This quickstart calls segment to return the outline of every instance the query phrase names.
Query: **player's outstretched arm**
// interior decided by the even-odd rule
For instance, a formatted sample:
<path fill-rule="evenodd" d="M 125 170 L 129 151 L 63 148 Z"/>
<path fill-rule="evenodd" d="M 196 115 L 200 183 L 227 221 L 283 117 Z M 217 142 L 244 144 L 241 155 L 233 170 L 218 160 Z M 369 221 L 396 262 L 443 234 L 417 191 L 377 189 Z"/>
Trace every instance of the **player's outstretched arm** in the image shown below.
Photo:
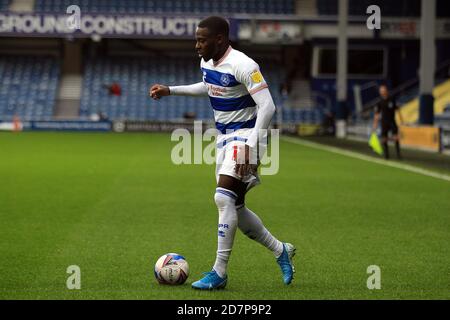
<path fill-rule="evenodd" d="M 171 96 L 172 95 L 192 96 L 195 97 L 203 97 L 208 95 L 208 90 L 206 86 L 203 82 L 193 84 L 189 85 L 177 86 L 171 86 L 169 87 Z"/>
<path fill-rule="evenodd" d="M 149 90 L 149 94 L 153 99 L 157 100 L 164 96 L 174 95 L 195 96 L 193 97 L 200 96 L 208 96 L 208 91 L 206 85 L 202 82 L 190 85 L 176 86 L 168 86 L 157 84 L 153 85 Z"/>

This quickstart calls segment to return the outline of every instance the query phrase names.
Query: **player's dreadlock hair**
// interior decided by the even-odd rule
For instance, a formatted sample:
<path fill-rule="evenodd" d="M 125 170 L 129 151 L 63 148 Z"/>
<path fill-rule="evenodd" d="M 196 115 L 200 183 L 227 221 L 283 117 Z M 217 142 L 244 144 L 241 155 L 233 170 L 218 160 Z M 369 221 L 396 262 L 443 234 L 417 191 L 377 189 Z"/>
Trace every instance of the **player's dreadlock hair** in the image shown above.
<path fill-rule="evenodd" d="M 198 27 L 202 28 L 206 28 L 210 31 L 212 35 L 219 35 L 219 34 L 223 35 L 228 38 L 229 34 L 229 27 L 228 23 L 224 18 L 217 16 L 211 16 L 207 18 L 206 18 L 199 23 Z"/>

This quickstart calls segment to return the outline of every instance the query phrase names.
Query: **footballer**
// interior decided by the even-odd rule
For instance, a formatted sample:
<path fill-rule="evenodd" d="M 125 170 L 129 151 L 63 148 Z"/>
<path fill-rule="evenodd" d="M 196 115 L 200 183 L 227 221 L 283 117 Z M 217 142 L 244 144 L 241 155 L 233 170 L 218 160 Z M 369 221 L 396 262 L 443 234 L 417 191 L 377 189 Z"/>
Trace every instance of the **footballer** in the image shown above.
<path fill-rule="evenodd" d="M 149 93 L 152 98 L 157 100 L 165 96 L 174 95 L 197 96 L 208 96 L 213 109 L 216 127 L 219 133 L 216 142 L 216 174 L 217 186 L 214 197 L 218 210 L 218 242 L 215 262 L 211 271 L 205 273 L 204 277 L 192 284 L 195 289 L 207 290 L 224 288 L 227 283 L 227 265 L 232 249 L 237 227 L 250 238 L 260 243 L 273 252 L 281 270 L 284 284 L 291 284 L 294 274 L 294 267 L 292 261 L 296 249 L 292 244 L 281 242 L 270 233 L 256 214 L 245 206 L 245 195 L 251 188 L 260 183 L 257 171 L 259 160 L 265 149 L 260 142 L 267 136 L 266 131 L 275 112 L 275 106 L 267 85 L 257 63 L 245 54 L 232 48 L 229 41 L 229 26 L 227 21 L 220 17 L 212 16 L 201 21 L 196 31 L 196 50 L 201 60 L 200 66 L 203 74 L 203 81 L 195 84 L 178 86 L 169 86 L 158 84 L 151 86 Z"/>

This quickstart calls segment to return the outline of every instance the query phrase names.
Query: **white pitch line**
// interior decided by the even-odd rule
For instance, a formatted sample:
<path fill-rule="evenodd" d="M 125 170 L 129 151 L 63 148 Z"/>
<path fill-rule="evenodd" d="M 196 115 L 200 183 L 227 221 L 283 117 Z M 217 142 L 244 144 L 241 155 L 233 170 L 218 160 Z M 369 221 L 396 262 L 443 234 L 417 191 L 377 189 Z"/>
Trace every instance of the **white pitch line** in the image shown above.
<path fill-rule="evenodd" d="M 298 138 L 294 138 L 283 136 L 281 139 L 292 143 L 314 148 L 338 154 L 378 164 L 396 168 L 439 179 L 450 182 L 450 176 L 448 175 L 442 174 L 410 165 L 393 162 L 388 161 L 383 159 L 379 159 L 369 156 L 335 147 L 324 145 L 317 143 L 303 140 Z"/>

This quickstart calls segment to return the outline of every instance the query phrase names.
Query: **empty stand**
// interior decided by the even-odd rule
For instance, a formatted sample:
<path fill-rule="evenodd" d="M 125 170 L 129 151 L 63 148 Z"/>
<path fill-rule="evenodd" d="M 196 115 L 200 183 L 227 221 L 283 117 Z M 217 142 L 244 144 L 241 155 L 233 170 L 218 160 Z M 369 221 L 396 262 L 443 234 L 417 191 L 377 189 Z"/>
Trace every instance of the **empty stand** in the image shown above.
<path fill-rule="evenodd" d="M 213 112 L 208 99 L 176 96 L 155 101 L 148 97 L 148 87 L 154 83 L 162 83 L 171 85 L 195 83 L 201 81 L 202 75 L 200 71 L 198 59 L 182 57 L 103 57 L 86 61 L 83 79 L 80 108 L 80 116 L 87 119 L 93 114 L 102 113 L 112 120 L 121 119 L 133 120 L 176 121 L 183 120 L 188 113 L 194 114 L 196 119 L 213 121 Z M 0 56 L 0 120 L 11 120 L 16 115 L 25 120 L 48 120 L 53 118 L 60 80 L 60 62 L 56 57 Z M 282 108 L 283 102 L 279 89 L 284 78 L 283 70 L 274 62 L 266 59 L 257 60 L 268 83 L 277 108 L 277 117 L 281 115 L 285 123 L 320 123 L 322 118 L 321 110 L 316 108 Z M 122 88 L 121 96 L 111 95 L 107 87 L 116 81 Z"/>
<path fill-rule="evenodd" d="M 52 117 L 59 79 L 60 69 L 59 61 L 54 57 L 24 56 L 0 56 L 0 120 L 11 120 L 15 115 L 19 116 L 24 120 L 36 120 L 49 119 Z"/>

